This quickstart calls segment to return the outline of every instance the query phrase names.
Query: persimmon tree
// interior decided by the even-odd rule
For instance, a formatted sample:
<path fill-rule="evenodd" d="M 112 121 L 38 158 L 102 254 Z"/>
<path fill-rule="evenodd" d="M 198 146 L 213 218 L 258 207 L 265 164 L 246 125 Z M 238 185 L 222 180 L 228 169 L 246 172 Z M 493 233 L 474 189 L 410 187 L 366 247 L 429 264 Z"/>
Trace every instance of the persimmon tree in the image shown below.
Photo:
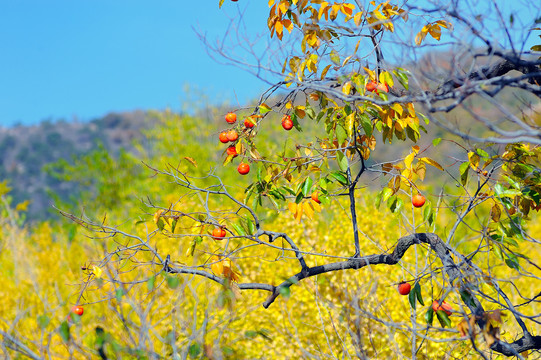
<path fill-rule="evenodd" d="M 260 57 L 245 33 L 232 27 L 223 43 L 212 43 L 202 36 L 211 54 L 253 72 L 271 85 L 254 106 L 228 110 L 216 131 L 216 144 L 223 150 L 223 167 L 250 182 L 240 194 L 236 183 L 226 183 L 213 171 L 204 176 L 194 154 L 186 154 L 180 163 L 163 168 L 147 164 L 153 174 L 166 177 L 178 186 L 179 198 L 166 204 L 154 203 L 150 194 L 143 202 L 152 210 L 145 219 L 155 225 L 143 235 L 124 231 L 116 226 L 63 212 L 68 217 L 99 235 L 122 239 L 89 269 L 85 287 L 118 258 L 151 268 L 155 276 L 200 276 L 223 288 L 222 302 L 232 305 L 237 297 L 252 290 L 267 309 L 282 297 L 295 297 L 294 288 L 308 279 L 348 270 L 360 273 L 372 267 L 401 266 L 408 251 L 416 253 L 407 278 L 391 280 L 409 282 L 410 323 L 403 328 L 411 334 L 411 358 L 415 358 L 432 335 L 450 328 L 448 341 L 468 341 L 480 357 L 489 359 L 490 353 L 525 358 L 541 349 L 539 330 L 540 234 L 529 231 L 541 207 L 541 78 L 540 41 L 530 41 L 541 33 L 537 25 L 541 8 L 526 2 L 518 17 L 495 1 L 475 7 L 467 1 L 435 2 L 423 5 L 371 1 L 269 0 L 268 46 Z M 350 220 L 343 225 L 348 253 L 324 246 L 308 246 L 301 234 L 267 226 L 270 217 L 284 213 L 309 228 L 311 219 L 344 211 Z M 366 186 L 374 192 L 373 207 L 385 207 L 389 217 L 398 220 L 397 238 L 378 240 L 380 252 L 369 254 L 363 248 L 365 234 L 358 230 L 370 213 L 358 213 L 358 195 Z M 297 271 L 285 274 L 279 260 L 268 266 L 285 280 L 276 284 L 254 273 L 242 276 L 243 262 L 259 260 L 251 251 L 256 247 L 280 252 L 279 259 L 296 262 Z M 279 143 L 264 136 L 269 127 L 279 128 L 284 134 Z M 180 241 L 183 252 L 163 252 L 165 241 Z M 239 173 L 235 169 L 240 163 L 250 164 Z M 108 280 L 121 282 L 121 271 Z M 515 286 L 520 279 L 532 287 Z M 366 310 L 366 317 L 378 318 Z M 422 195 L 413 205 L 411 198 Z M 221 0 L 219 6 L 232 5 Z M 251 64 L 247 54 L 255 56 Z"/>

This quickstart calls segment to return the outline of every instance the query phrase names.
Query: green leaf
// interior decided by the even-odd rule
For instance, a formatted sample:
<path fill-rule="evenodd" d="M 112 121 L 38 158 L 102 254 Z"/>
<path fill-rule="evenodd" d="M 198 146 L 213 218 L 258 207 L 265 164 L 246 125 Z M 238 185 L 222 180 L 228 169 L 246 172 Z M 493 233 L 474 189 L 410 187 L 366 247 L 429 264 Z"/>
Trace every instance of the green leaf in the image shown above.
<path fill-rule="evenodd" d="M 450 319 L 447 314 L 444 310 L 439 310 L 436 312 L 437 316 L 437 317 L 442 327 L 446 327 L 452 328 L 452 324 Z"/>
<path fill-rule="evenodd" d="M 342 171 L 347 171 L 348 167 L 348 160 L 344 153 L 340 151 L 337 151 L 336 154 L 336 158 L 339 166 Z"/>
<path fill-rule="evenodd" d="M 416 282 L 412 291 L 413 292 L 415 292 L 416 297 L 419 303 L 423 306 L 425 305 L 422 296 L 421 291 L 421 287 L 419 283 L 417 282 Z"/>
<path fill-rule="evenodd" d="M 408 294 L 408 299 L 410 304 L 412 308 L 412 309 L 416 309 L 416 296 L 414 291 L 410 291 L 409 296 Z"/>
<path fill-rule="evenodd" d="M 149 278 L 147 282 L 147 287 L 148 291 L 152 291 L 154 289 L 156 277 L 154 276 L 153 276 Z"/>
<path fill-rule="evenodd" d="M 332 62 L 336 65 L 341 65 L 340 58 L 337 51 L 333 49 L 329 55 Z"/>
<path fill-rule="evenodd" d="M 290 296 L 291 290 L 290 292 L 290 287 L 280 287 L 279 289 L 280 295 L 281 295 L 286 298 L 288 298 Z"/>
<path fill-rule="evenodd" d="M 469 163 L 470 162 L 465 162 L 461 164 L 459 168 L 459 171 L 461 175 L 461 182 L 463 186 L 466 186 L 468 178 L 468 173 L 470 168 Z"/>
<path fill-rule="evenodd" d="M 266 104 L 264 103 L 259 106 L 259 110 L 260 114 L 264 114 L 270 112 L 271 110 L 271 108 Z"/>
<path fill-rule="evenodd" d="M 475 303 L 473 298 L 471 294 L 466 290 L 462 290 L 461 292 L 460 290 L 460 295 L 463 302 L 469 307 L 475 307 Z"/>
<path fill-rule="evenodd" d="M 41 315 L 37 317 L 37 322 L 39 326 L 42 330 L 46 328 L 49 324 L 50 322 L 50 318 L 45 315 Z"/>
<path fill-rule="evenodd" d="M 401 68 L 398 68 L 392 72 L 397 76 L 397 77 L 402 86 L 407 90 L 409 89 L 409 82 L 407 74 L 407 70 L 405 70 Z"/>
<path fill-rule="evenodd" d="M 489 156 L 487 152 L 482 149 L 478 148 L 477 150 L 476 148 L 476 153 L 482 157 L 482 158 L 487 159 L 488 159 Z"/>
<path fill-rule="evenodd" d="M 390 207 L 391 212 L 394 213 L 399 213 L 402 208 L 403 208 L 404 202 L 401 198 L 396 197 L 396 198 L 393 202 Z"/>
<path fill-rule="evenodd" d="M 423 210 L 423 220 L 430 223 L 429 224 L 429 225 L 433 225 L 432 224 L 430 220 L 432 217 L 433 212 L 432 207 L 430 201 L 427 205 L 426 203 L 425 206 Z"/>
<path fill-rule="evenodd" d="M 61 337 L 64 341 L 64 342 L 68 342 L 70 339 L 70 330 L 69 325 L 67 321 L 63 321 L 58 329 L 58 331 Z"/>
<path fill-rule="evenodd" d="M 242 236 L 246 235 L 246 233 L 241 225 L 234 223 L 231 224 L 231 226 L 234 230 L 236 234 L 237 235 Z"/>
<path fill-rule="evenodd" d="M 159 218 L 157 224 L 158 229 L 161 231 L 163 231 L 164 227 L 164 222 L 162 218 Z"/>
<path fill-rule="evenodd" d="M 371 137 L 373 130 L 372 123 L 370 119 L 367 115 L 363 113 L 363 114 L 360 115 L 360 121 L 363 128 L 367 137 Z"/>
<path fill-rule="evenodd" d="M 386 202 L 393 193 L 393 190 L 389 188 L 384 188 L 382 191 L 382 196 L 381 200 L 384 202 Z"/>
<path fill-rule="evenodd" d="M 432 325 L 433 323 L 434 312 L 432 307 L 430 306 L 428 309 L 428 310 L 425 315 L 426 322 L 428 325 Z"/>
<path fill-rule="evenodd" d="M 347 134 L 345 129 L 340 125 L 339 124 L 336 128 L 336 135 L 339 146 L 341 146 L 347 138 Z"/>
<path fill-rule="evenodd" d="M 440 143 L 442 139 L 440 138 L 436 138 L 432 140 L 432 145 L 435 147 Z"/>
<path fill-rule="evenodd" d="M 346 177 L 342 173 L 338 172 L 333 172 L 329 174 L 334 178 L 341 184 L 345 186 L 348 185 L 348 181 Z"/>
<path fill-rule="evenodd" d="M 174 233 L 178 220 L 178 218 L 176 217 L 174 218 L 173 219 L 171 225 L 171 232 Z"/>
<path fill-rule="evenodd" d="M 313 183 L 312 179 L 309 177 L 304 181 L 302 191 L 304 195 L 305 196 L 309 196 L 307 195 L 311 194 L 311 190 Z"/>
<path fill-rule="evenodd" d="M 124 294 L 124 292 L 122 288 L 118 288 L 115 293 L 115 296 L 118 302 L 120 302 L 122 297 Z"/>
<path fill-rule="evenodd" d="M 249 234 L 252 235 L 256 232 L 256 227 L 254 222 L 250 219 L 248 219 L 247 222 L 248 226 Z"/>
<path fill-rule="evenodd" d="M 417 113 L 417 116 L 421 118 L 425 123 L 426 124 L 428 125 L 429 124 L 429 120 L 425 115 L 421 113 Z"/>
<path fill-rule="evenodd" d="M 201 345 L 197 343 L 193 343 L 195 344 L 190 345 L 188 349 L 188 355 L 192 358 L 196 358 L 200 356 L 202 352 Z"/>
<path fill-rule="evenodd" d="M 176 289 L 180 284 L 180 280 L 178 276 L 174 276 L 168 275 L 166 277 L 166 281 L 169 288 L 172 289 Z"/>
<path fill-rule="evenodd" d="M 518 261 L 519 260 L 515 257 L 514 257 L 511 256 L 506 259 L 505 260 L 506 265 L 510 268 L 514 269 L 518 271 L 520 268 Z"/>

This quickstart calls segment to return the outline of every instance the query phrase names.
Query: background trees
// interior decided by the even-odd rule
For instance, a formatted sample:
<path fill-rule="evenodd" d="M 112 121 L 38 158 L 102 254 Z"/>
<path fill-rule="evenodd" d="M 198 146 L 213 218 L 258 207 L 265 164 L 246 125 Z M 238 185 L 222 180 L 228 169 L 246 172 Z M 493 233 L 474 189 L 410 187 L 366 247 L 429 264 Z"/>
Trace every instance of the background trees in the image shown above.
<path fill-rule="evenodd" d="M 539 357 L 539 225 L 537 212 L 541 207 L 539 76 L 538 42 L 529 42 L 541 31 L 533 29 L 540 9 L 526 2 L 521 10 L 504 8 L 500 2 L 476 5 L 466 1 L 427 4 L 423 8 L 385 2 L 282 1 L 269 1 L 269 47 L 246 41 L 246 31 L 231 31 L 225 42 L 216 45 L 203 37 L 210 50 L 268 80 L 270 87 L 254 106 L 215 111 L 213 123 L 169 113 L 158 114 L 162 125 L 153 129 L 154 147 L 143 159 L 149 179 L 122 174 L 120 183 L 130 183 L 115 203 L 81 212 L 61 210 L 62 214 L 84 228 L 91 241 L 80 236 L 74 246 L 83 246 L 92 260 L 81 268 L 84 275 L 75 304 L 88 304 L 84 316 L 54 324 L 28 317 L 24 326 L 13 320 L 12 328 L 59 327 L 58 343 L 23 338 L 24 331 L 9 335 L 42 356 L 52 348 L 59 354 L 98 354 L 167 357 L 249 358 L 281 355 L 285 357 L 432 358 L 443 357 Z M 85 167 L 100 173 L 102 159 L 87 157 Z M 406 301 L 395 288 L 404 281 L 412 285 Z M 237 133 L 227 145 L 217 141 L 221 131 Z M 250 172 L 244 177 L 235 170 L 241 162 L 250 164 Z M 108 188 L 109 176 L 103 173 L 96 188 Z M 232 110 L 238 119 L 232 124 L 223 119 Z M 423 205 L 411 203 L 419 193 L 427 200 Z M 92 310 L 104 315 L 98 320 L 86 318 Z M 243 50 L 254 55 L 254 64 L 238 52 Z M 128 170 L 132 157 L 122 157 Z M 140 199 L 127 199 L 131 190 Z M 282 126 L 291 119 L 294 129 Z M 40 253 L 28 250 L 27 259 Z M 62 313 L 45 308 L 44 313 Z"/>

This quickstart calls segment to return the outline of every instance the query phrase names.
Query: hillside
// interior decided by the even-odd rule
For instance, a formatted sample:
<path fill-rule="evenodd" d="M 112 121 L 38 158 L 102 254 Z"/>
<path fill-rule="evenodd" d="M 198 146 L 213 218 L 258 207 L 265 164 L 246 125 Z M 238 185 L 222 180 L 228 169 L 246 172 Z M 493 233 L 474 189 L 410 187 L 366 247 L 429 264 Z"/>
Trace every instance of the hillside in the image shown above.
<path fill-rule="evenodd" d="M 102 145 L 107 151 L 114 155 L 118 155 L 121 150 L 134 151 L 133 142 L 137 141 L 145 145 L 143 131 L 150 128 L 155 121 L 142 111 L 135 111 L 123 113 L 111 113 L 101 118 L 95 119 L 89 122 L 44 121 L 37 125 L 27 126 L 20 125 L 9 128 L 0 128 L 0 182 L 5 180 L 12 189 L 10 194 L 13 198 L 15 204 L 30 199 L 28 218 L 35 220 L 42 220 L 47 218 L 51 215 L 50 208 L 52 201 L 48 193 L 52 192 L 66 199 L 78 191 L 73 184 L 60 181 L 43 170 L 43 166 L 63 159 L 70 161 L 75 157 L 85 154 L 97 149 Z"/>

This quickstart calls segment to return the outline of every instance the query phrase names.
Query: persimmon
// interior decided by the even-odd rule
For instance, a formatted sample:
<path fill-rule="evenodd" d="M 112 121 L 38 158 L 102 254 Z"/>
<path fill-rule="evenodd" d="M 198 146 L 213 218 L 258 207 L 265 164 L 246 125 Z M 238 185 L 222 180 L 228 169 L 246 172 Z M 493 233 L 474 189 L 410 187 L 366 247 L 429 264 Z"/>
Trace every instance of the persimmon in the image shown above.
<path fill-rule="evenodd" d="M 452 308 L 446 301 L 442 301 L 441 305 L 439 301 L 440 300 L 434 300 L 432 304 L 432 309 L 436 312 L 439 310 L 441 310 L 445 312 L 448 316 L 452 314 Z"/>
<path fill-rule="evenodd" d="M 423 195 L 419 194 L 417 194 L 412 197 L 412 202 L 413 206 L 417 208 L 421 207 L 425 204 L 426 200 L 426 199 Z"/>
<path fill-rule="evenodd" d="M 82 316 L 84 312 L 84 310 L 82 306 L 74 306 L 73 308 L 72 306 L 71 312 L 79 316 Z"/>
<path fill-rule="evenodd" d="M 228 140 L 232 142 L 237 140 L 238 138 L 238 133 L 234 130 L 230 130 L 226 132 L 226 136 Z"/>
<path fill-rule="evenodd" d="M 242 162 L 241 162 L 238 167 L 237 169 L 238 171 L 241 175 L 245 175 L 249 173 L 250 169 L 250 168 L 249 164 Z"/>
<path fill-rule="evenodd" d="M 253 128 L 255 125 L 255 120 L 251 117 L 247 117 L 244 122 L 245 127 L 249 128 Z"/>
<path fill-rule="evenodd" d="M 218 227 L 213 230 L 212 235 L 213 239 L 218 240 L 224 240 L 222 239 L 226 236 L 226 232 L 222 227 Z"/>
<path fill-rule="evenodd" d="M 219 140 L 223 143 L 227 143 L 229 141 L 227 137 L 227 132 L 224 131 L 219 134 Z"/>
<path fill-rule="evenodd" d="M 402 295 L 407 295 L 410 293 L 411 289 L 411 284 L 410 284 L 406 282 L 401 282 L 398 286 L 398 292 Z"/>
<path fill-rule="evenodd" d="M 290 115 L 285 115 L 282 119 L 282 126 L 284 129 L 288 131 L 292 129 L 293 125 L 293 123 Z"/>
<path fill-rule="evenodd" d="M 238 154 L 235 146 L 229 146 L 226 151 L 227 155 L 233 155 L 231 156 L 236 157 Z"/>
<path fill-rule="evenodd" d="M 377 88 L 377 84 L 378 85 L 375 81 L 371 81 L 366 84 L 366 90 L 370 92 L 374 92 Z"/>
<path fill-rule="evenodd" d="M 389 92 L 389 88 L 387 84 L 379 83 L 377 86 L 377 90 L 381 91 L 387 93 Z M 377 91 L 375 92 L 378 93 Z"/>
<path fill-rule="evenodd" d="M 389 92 L 389 88 L 387 84 L 379 83 L 378 83 L 374 81 L 371 81 L 366 84 L 366 90 L 370 92 L 375 92 L 379 95 L 379 91 L 385 92 L 385 93 Z"/>
<path fill-rule="evenodd" d="M 311 194 L 311 199 L 317 203 L 320 204 L 321 202 L 318 198 L 318 192 L 316 191 Z"/>
<path fill-rule="evenodd" d="M 237 118 L 237 117 L 236 113 L 232 112 L 230 112 L 226 114 L 225 119 L 227 123 L 232 124 L 236 122 Z"/>

